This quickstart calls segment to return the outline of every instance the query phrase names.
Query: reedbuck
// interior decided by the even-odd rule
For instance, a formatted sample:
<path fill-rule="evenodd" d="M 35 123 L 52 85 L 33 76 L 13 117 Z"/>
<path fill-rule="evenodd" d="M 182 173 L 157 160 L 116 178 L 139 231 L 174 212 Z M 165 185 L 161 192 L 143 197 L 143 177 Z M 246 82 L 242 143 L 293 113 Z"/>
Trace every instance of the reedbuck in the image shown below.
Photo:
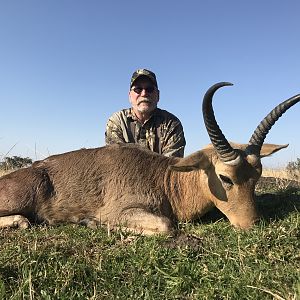
<path fill-rule="evenodd" d="M 229 143 L 216 122 L 212 105 L 213 94 L 221 87 L 232 84 L 224 82 L 213 85 L 206 93 L 203 100 L 203 119 L 212 144 L 205 148 L 184 158 L 169 158 L 129 144 L 117 144 L 94 149 L 83 149 L 50 157 L 44 160 L 35 162 L 31 167 L 21 169 L 0 178 L 0 227 L 14 227 L 27 228 L 30 223 L 45 223 L 49 224 L 66 223 L 83 223 L 93 228 L 100 224 L 109 224 L 112 228 L 121 225 L 132 230 L 148 234 L 172 232 L 176 222 L 190 220 L 200 217 L 215 206 L 226 215 L 234 226 L 245 229 L 251 227 L 259 217 L 256 209 L 254 191 L 255 185 L 262 172 L 261 158 L 288 146 L 284 145 L 262 144 L 268 132 L 281 115 L 300 100 L 300 95 L 294 96 L 275 107 L 260 123 L 246 145 Z"/>

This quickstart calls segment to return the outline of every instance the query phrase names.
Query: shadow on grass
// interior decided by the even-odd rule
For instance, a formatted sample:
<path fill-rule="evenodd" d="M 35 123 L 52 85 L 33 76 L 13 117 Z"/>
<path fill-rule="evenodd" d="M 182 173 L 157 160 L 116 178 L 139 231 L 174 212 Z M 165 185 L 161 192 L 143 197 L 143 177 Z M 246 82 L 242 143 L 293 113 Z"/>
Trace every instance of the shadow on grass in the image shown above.
<path fill-rule="evenodd" d="M 300 183 L 296 181 L 276 178 L 270 177 L 262 177 L 259 181 L 256 188 L 257 192 L 257 199 L 256 201 L 258 209 L 262 217 L 266 222 L 270 222 L 276 220 L 284 219 L 294 212 L 300 211 Z"/>
<path fill-rule="evenodd" d="M 17 269 L 18 268 L 10 267 L 1 267 L 0 270 L 0 280 L 1 280 L 6 284 L 13 283 L 17 281 L 20 276 L 20 274 Z"/>
<path fill-rule="evenodd" d="M 261 194 L 257 196 L 257 206 L 260 213 L 262 217 L 265 221 L 270 222 L 274 220 L 285 219 L 289 215 L 294 212 L 300 212 L 300 192 L 296 190 L 292 190 L 281 191 L 283 192 Z"/>

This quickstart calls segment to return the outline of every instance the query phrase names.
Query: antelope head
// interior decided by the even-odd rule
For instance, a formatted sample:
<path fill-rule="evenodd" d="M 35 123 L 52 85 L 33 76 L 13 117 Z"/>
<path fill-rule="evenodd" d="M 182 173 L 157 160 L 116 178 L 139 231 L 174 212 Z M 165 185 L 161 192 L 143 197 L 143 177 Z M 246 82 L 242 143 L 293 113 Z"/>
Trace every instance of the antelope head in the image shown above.
<path fill-rule="evenodd" d="M 256 183 L 260 177 L 262 172 L 261 158 L 272 154 L 288 146 L 288 145 L 263 144 L 267 134 L 271 128 L 283 113 L 296 103 L 300 101 L 300 95 L 297 95 L 283 102 L 274 108 L 259 124 L 247 144 L 237 144 L 229 143 L 223 134 L 216 121 L 212 105 L 213 94 L 221 87 L 232 85 L 231 83 L 223 82 L 214 85 L 207 91 L 204 97 L 202 107 L 204 122 L 210 139 L 212 144 L 205 148 L 184 158 L 171 167 L 178 171 L 186 171 L 201 170 L 201 177 L 203 197 L 213 202 L 215 206 L 223 212 L 234 226 L 245 229 L 251 227 L 259 217 L 256 209 L 254 192 Z"/>

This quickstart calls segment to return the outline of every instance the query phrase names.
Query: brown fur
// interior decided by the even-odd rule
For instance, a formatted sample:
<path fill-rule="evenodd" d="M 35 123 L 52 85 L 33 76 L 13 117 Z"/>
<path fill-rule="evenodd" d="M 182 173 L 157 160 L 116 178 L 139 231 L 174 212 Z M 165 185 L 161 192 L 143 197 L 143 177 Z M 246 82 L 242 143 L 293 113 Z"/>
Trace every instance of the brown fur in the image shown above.
<path fill-rule="evenodd" d="M 254 162 L 241 151 L 244 158 L 241 164 L 237 166 L 229 166 L 220 161 L 212 147 L 208 147 L 185 158 L 168 158 L 130 144 L 116 144 L 105 147 L 93 149 L 83 149 L 50 157 L 44 160 L 36 162 L 29 168 L 19 170 L 0 178 L 0 227 L 14 226 L 27 227 L 29 223 L 27 219 L 33 222 L 44 222 L 49 224 L 66 223 L 84 223 L 92 227 L 103 223 L 112 226 L 122 225 L 134 230 L 149 234 L 172 231 L 174 223 L 180 220 L 192 220 L 202 215 L 215 206 L 225 213 L 233 225 L 244 228 L 250 227 L 257 218 L 254 200 L 254 186 L 261 173 L 261 167 L 260 160 Z M 278 150 L 282 146 L 268 145 L 270 153 Z M 231 179 L 233 186 L 223 181 L 221 175 Z M 235 145 L 242 149 L 243 145 Z"/>

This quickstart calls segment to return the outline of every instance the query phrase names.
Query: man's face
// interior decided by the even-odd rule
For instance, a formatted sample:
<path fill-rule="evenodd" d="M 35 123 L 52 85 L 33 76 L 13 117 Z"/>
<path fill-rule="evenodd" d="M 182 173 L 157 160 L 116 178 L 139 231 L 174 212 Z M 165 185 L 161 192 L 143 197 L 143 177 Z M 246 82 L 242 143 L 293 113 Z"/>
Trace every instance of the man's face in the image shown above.
<path fill-rule="evenodd" d="M 129 92 L 129 99 L 132 106 L 135 112 L 139 112 L 145 114 L 151 114 L 155 109 L 159 100 L 159 91 L 152 82 L 149 78 L 142 76 L 135 80 Z"/>

